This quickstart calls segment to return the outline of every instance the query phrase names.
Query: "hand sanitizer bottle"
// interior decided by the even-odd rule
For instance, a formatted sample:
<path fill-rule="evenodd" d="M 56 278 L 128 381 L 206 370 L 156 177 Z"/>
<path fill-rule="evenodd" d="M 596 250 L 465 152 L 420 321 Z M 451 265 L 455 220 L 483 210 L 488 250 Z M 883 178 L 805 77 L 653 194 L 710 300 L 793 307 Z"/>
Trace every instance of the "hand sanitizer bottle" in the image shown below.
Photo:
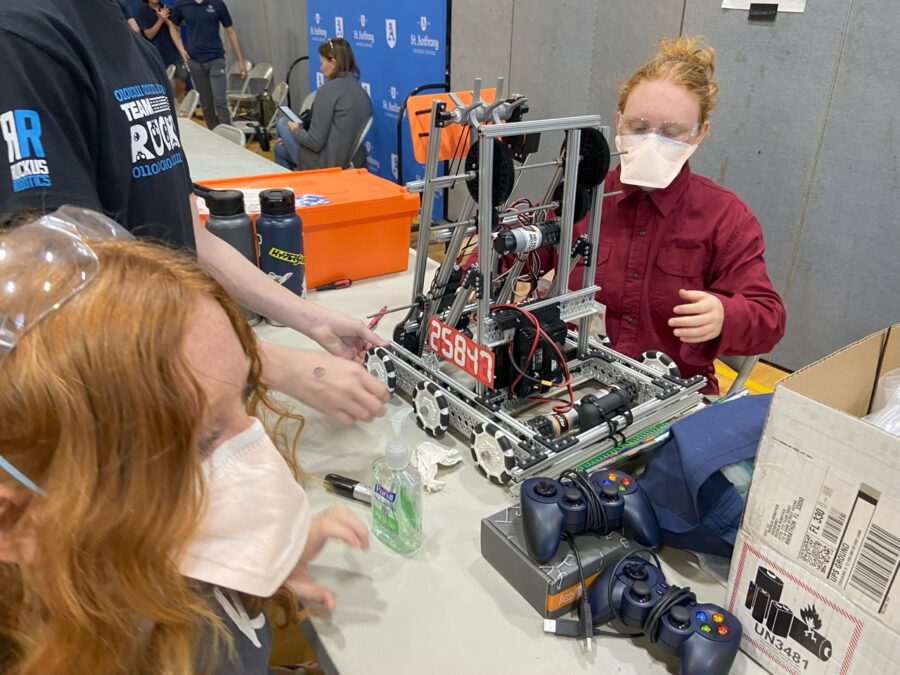
<path fill-rule="evenodd" d="M 392 417 L 393 438 L 387 442 L 384 455 L 373 462 L 372 526 L 374 534 L 386 544 L 400 553 L 409 554 L 419 549 L 422 542 L 422 506 L 423 486 L 421 475 L 410 463 L 412 449 L 400 436 L 401 423 L 412 410 L 408 409 Z"/>

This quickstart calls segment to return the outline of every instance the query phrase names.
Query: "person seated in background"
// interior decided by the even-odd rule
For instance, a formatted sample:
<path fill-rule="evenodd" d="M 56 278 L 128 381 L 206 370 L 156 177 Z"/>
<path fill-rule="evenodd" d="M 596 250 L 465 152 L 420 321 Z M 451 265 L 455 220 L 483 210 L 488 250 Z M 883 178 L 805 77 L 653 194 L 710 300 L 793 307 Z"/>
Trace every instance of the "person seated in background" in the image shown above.
<path fill-rule="evenodd" d="M 359 83 L 359 72 L 349 43 L 342 38 L 332 38 L 320 44 L 318 50 L 321 70 L 327 80 L 317 90 L 307 128 L 285 118 L 280 119 L 277 125 L 278 140 L 274 148 L 274 161 L 285 168 L 303 170 L 333 167 L 346 168 L 350 166 L 361 168 L 366 164 L 366 150 L 360 136 L 373 113 L 369 96 Z"/>
<path fill-rule="evenodd" d="M 293 453 L 303 419 L 282 409 L 268 396 L 255 339 L 234 300 L 187 255 L 137 240 L 97 213 L 66 207 L 52 214 L 0 234 L 0 458 L 0 671 L 10 674 L 67 673 L 126 674 L 267 673 L 272 636 L 264 608 L 283 610 L 288 621 L 296 617 L 297 598 L 334 607 L 332 592 L 310 580 L 306 566 L 330 537 L 362 550 L 368 546 L 367 528 L 343 506 L 312 516 Z M 257 416 L 264 413 L 278 448 Z"/>

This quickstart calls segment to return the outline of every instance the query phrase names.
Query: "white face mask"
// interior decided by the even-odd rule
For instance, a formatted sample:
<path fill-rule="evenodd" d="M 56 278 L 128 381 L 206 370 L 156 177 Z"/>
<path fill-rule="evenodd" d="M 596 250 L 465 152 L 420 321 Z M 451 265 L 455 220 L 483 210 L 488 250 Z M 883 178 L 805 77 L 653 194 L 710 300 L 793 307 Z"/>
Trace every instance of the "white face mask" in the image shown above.
<path fill-rule="evenodd" d="M 622 167 L 620 177 L 622 183 L 651 188 L 665 188 L 675 179 L 690 156 L 695 152 L 697 145 L 664 138 L 655 133 L 643 135 L 617 135 L 615 139 L 618 152 L 628 152 L 620 157 Z"/>
<path fill-rule="evenodd" d="M 196 535 L 188 546 L 179 566 L 181 573 L 187 577 L 259 597 L 270 597 L 284 582 L 295 567 L 304 549 L 309 531 L 310 513 L 306 494 L 294 478 L 288 466 L 257 419 L 249 428 L 216 447 L 202 463 L 207 489 L 207 504 Z"/>

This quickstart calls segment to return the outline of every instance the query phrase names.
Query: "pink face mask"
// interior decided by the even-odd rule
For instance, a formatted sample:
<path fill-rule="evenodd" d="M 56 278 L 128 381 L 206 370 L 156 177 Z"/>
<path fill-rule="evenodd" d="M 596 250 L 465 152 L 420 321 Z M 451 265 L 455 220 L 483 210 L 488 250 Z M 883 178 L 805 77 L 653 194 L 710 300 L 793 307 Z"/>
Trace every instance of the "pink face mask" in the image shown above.
<path fill-rule="evenodd" d="M 648 134 L 617 135 L 615 139 L 617 149 L 625 154 L 621 155 L 621 178 L 622 183 L 651 188 L 664 188 L 671 184 L 691 155 L 695 152 L 697 145 L 666 138 L 656 133 Z"/>
<path fill-rule="evenodd" d="M 284 582 L 296 566 L 305 547 L 310 525 L 310 512 L 306 494 L 296 480 L 259 420 L 254 420 L 249 428 L 216 447 L 203 462 L 203 469 L 207 492 L 207 504 L 197 532 L 180 561 L 179 569 L 186 577 L 263 598 L 270 597 Z"/>

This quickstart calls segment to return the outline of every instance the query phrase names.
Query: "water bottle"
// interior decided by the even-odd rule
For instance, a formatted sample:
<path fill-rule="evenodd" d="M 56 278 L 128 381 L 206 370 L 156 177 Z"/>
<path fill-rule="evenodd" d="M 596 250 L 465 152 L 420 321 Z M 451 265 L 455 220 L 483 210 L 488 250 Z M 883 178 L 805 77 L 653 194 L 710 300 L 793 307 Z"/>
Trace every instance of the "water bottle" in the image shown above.
<path fill-rule="evenodd" d="M 270 276 L 280 280 L 290 273 L 290 277 L 282 284 L 297 295 L 305 296 L 305 270 L 301 221 L 295 210 L 295 197 L 293 191 L 286 189 L 271 189 L 260 192 L 260 208 L 261 212 L 256 221 L 256 227 L 259 246 L 259 267 Z"/>
<path fill-rule="evenodd" d="M 210 190 L 204 193 L 204 198 L 210 213 L 206 223 L 207 230 L 229 244 L 237 250 L 247 259 L 255 265 L 257 264 L 255 242 L 252 221 L 246 213 L 243 193 L 238 190 L 228 189 L 224 190 Z M 242 307 L 245 316 L 251 325 L 258 323 L 260 318 L 257 314 Z"/>

